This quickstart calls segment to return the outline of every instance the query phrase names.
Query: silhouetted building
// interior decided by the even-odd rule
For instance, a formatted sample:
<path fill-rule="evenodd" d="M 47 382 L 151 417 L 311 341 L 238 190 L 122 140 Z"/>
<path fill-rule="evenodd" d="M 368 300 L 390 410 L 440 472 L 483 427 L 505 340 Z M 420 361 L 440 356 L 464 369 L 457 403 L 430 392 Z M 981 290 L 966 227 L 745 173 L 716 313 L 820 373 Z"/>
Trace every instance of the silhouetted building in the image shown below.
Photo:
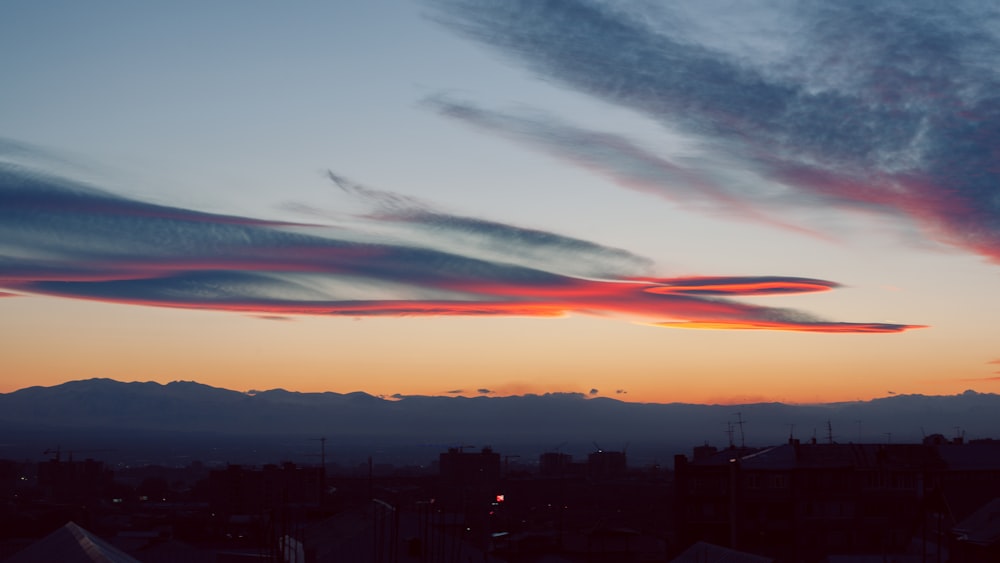
<path fill-rule="evenodd" d="M 209 473 L 210 505 L 213 511 L 225 514 L 256 514 L 290 504 L 319 504 L 322 497 L 323 467 L 301 467 L 287 461 L 281 465 L 266 465 L 259 469 L 250 469 L 237 465 L 231 465 L 223 470 L 214 470 Z"/>
<path fill-rule="evenodd" d="M 714 455 L 718 452 L 718 449 L 706 443 L 701 446 L 697 446 L 693 448 L 693 459 L 696 461 L 703 459 L 708 458 Z"/>
<path fill-rule="evenodd" d="M 539 460 L 539 472 L 542 477 L 550 477 L 566 475 L 571 472 L 572 459 L 571 455 L 559 452 L 547 452 L 540 455 Z"/>
<path fill-rule="evenodd" d="M 957 561 L 998 561 L 1000 525 L 1000 504 L 991 500 L 1000 497 L 1000 441 L 952 439 L 937 434 L 926 437 L 921 444 L 801 444 L 795 439 L 785 445 L 760 449 L 728 449 L 689 460 L 684 456 L 675 457 L 678 538 L 682 545 L 701 540 L 776 557 L 780 561 L 816 561 L 824 554 L 900 554 L 919 545 L 917 557 L 946 561 L 949 548 Z"/>
<path fill-rule="evenodd" d="M 102 462 L 89 459 L 82 461 L 63 461 L 59 459 L 54 459 L 38 464 L 38 483 L 42 490 L 45 499 L 54 502 L 83 502 L 103 498 L 113 482 L 113 472 L 105 468 Z"/>
<path fill-rule="evenodd" d="M 761 449 L 728 449 L 708 455 L 705 449 L 691 461 L 682 455 L 675 457 L 675 486 L 678 538 L 682 546 L 700 540 L 773 557 L 780 561 L 820 561 L 826 554 L 863 553 L 880 554 L 904 552 L 915 538 L 922 538 L 924 549 L 936 550 L 944 538 L 946 506 L 948 497 L 979 489 L 968 476 L 983 473 L 993 477 L 1000 468 L 1000 454 L 994 462 L 983 456 L 974 460 L 953 448 L 967 448 L 961 445 L 887 444 L 802 444 L 792 439 L 789 444 Z M 970 462 L 973 466 L 961 466 L 959 459 Z"/>
<path fill-rule="evenodd" d="M 469 541 L 483 549 L 489 542 L 491 509 L 500 501 L 501 456 L 488 447 L 484 447 L 480 452 L 466 452 L 459 448 L 451 448 L 446 452 L 439 455 L 440 486 L 438 492 L 439 508 L 434 508 L 428 517 L 444 518 L 450 525 L 463 527 L 467 530 Z M 455 514 L 449 521 L 448 513 Z"/>
<path fill-rule="evenodd" d="M 600 449 L 588 455 L 587 470 L 588 477 L 595 480 L 603 480 L 624 477 L 627 472 L 626 456 L 624 452 L 614 451 L 605 451 Z"/>
<path fill-rule="evenodd" d="M 487 446 L 479 452 L 465 452 L 458 448 L 451 448 L 439 456 L 439 468 L 442 486 L 454 489 L 492 489 L 499 482 L 501 474 L 500 455 Z"/>

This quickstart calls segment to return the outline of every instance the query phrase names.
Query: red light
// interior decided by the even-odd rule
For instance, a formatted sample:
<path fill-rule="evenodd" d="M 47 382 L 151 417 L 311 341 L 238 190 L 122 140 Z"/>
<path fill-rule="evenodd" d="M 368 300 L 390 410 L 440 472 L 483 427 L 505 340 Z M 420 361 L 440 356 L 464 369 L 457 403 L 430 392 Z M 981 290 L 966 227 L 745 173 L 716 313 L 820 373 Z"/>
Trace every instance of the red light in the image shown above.
<path fill-rule="evenodd" d="M 503 494 L 497 494 L 495 498 L 496 498 L 496 502 L 500 503 L 504 502 L 505 498 L 505 495 Z"/>

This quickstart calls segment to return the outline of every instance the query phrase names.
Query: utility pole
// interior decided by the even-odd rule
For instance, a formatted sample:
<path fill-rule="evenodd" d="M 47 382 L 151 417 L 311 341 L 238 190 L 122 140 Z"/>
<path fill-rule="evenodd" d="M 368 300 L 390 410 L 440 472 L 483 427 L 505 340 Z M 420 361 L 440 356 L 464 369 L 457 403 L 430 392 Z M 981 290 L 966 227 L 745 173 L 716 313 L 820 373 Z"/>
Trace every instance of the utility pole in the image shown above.
<path fill-rule="evenodd" d="M 323 503 L 323 498 L 327 490 L 326 479 L 325 445 L 326 440 L 325 436 L 319 439 L 321 446 L 321 450 L 320 455 L 321 459 L 320 478 L 321 487 L 319 501 L 321 506 Z"/>

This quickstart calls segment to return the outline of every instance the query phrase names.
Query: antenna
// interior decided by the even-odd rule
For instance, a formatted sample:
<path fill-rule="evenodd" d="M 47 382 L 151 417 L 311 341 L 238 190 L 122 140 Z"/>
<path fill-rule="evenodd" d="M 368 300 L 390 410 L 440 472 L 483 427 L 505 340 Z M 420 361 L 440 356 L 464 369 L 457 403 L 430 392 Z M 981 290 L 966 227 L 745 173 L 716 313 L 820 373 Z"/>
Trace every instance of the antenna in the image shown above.
<path fill-rule="evenodd" d="M 326 465 L 325 460 L 325 447 L 326 437 L 321 437 L 319 438 L 313 438 L 310 440 L 319 441 L 320 443 L 320 449 L 321 467 L 325 469 Z"/>
<path fill-rule="evenodd" d="M 790 442 L 794 440 L 794 432 L 795 424 L 793 424 L 795 423 L 789 424 L 790 429 L 789 432 L 789 440 Z"/>
<path fill-rule="evenodd" d="M 727 421 L 727 430 L 725 431 L 728 436 L 729 449 L 735 448 L 734 439 L 734 426 L 731 421 Z"/>
<path fill-rule="evenodd" d="M 740 431 L 741 444 L 741 448 L 745 448 L 745 446 L 744 421 L 742 417 L 742 412 L 737 412 L 738 419 L 738 423 Z"/>
<path fill-rule="evenodd" d="M 834 442 L 833 436 L 832 425 L 831 421 L 828 418 L 827 425 L 827 439 L 829 444 L 833 444 Z"/>
<path fill-rule="evenodd" d="M 320 471 L 319 494 L 317 498 L 319 503 L 322 504 L 323 500 L 323 496 L 326 490 L 326 473 L 325 450 L 326 437 L 324 436 L 319 438 L 314 438 L 311 440 L 316 440 L 320 442 L 320 453 L 319 455 L 321 460 Z"/>

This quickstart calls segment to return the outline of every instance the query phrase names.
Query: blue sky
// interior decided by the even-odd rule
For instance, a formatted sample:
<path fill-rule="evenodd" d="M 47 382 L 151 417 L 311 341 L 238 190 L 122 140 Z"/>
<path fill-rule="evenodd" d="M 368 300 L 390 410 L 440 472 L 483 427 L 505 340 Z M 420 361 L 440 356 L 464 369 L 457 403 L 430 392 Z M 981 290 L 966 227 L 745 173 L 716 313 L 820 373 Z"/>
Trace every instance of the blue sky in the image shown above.
<path fill-rule="evenodd" d="M 246 386 L 426 393 L 459 388 L 522 391 L 631 388 L 636 400 L 759 398 L 814 400 L 875 396 L 886 391 L 949 392 L 993 386 L 997 352 L 990 335 L 1000 244 L 997 14 L 976 3 L 849 3 L 827 6 L 806 3 L 488 2 L 458 0 L 434 2 L 244 3 L 11 3 L 0 26 L 0 69 L 7 78 L 0 113 L 0 162 L 6 198 L 3 288 L 6 330 L 21 344 L 13 387 L 76 378 L 37 352 L 87 335 L 93 313 L 76 310 L 80 299 L 118 319 L 109 330 L 121 337 L 164 320 L 149 305 L 200 310 L 169 312 L 177 332 L 134 344 L 148 349 L 155 379 L 187 379 L 199 359 L 198 379 L 237 387 L 243 364 L 230 346 L 200 347 L 189 364 L 172 365 L 169 351 L 203 329 L 205 314 L 285 370 L 281 378 L 256 371 Z M 296 368 L 305 334 L 355 339 L 334 378 L 322 358 Z M 123 364 L 105 356 L 80 358 L 78 370 L 136 379 L 137 362 Z M 365 255 L 317 266 L 302 249 L 364 249 Z M 371 350 L 408 350 L 372 377 Z M 24 330 L 28 317 L 74 326 L 66 331 Z M 800 374 L 814 366 L 826 381 L 816 391 Z M 478 381 L 467 381 L 476 357 L 488 368 Z M 414 364 L 431 365 L 434 374 L 405 375 Z M 82 270 L 104 272 L 107 279 L 77 279 Z M 349 321 L 378 315 L 360 332 Z M 672 350 L 669 374 L 663 373 L 663 349 Z M 262 318 L 294 321 L 262 329 Z M 700 331 L 661 330 L 658 325 L 712 329 Z"/>

